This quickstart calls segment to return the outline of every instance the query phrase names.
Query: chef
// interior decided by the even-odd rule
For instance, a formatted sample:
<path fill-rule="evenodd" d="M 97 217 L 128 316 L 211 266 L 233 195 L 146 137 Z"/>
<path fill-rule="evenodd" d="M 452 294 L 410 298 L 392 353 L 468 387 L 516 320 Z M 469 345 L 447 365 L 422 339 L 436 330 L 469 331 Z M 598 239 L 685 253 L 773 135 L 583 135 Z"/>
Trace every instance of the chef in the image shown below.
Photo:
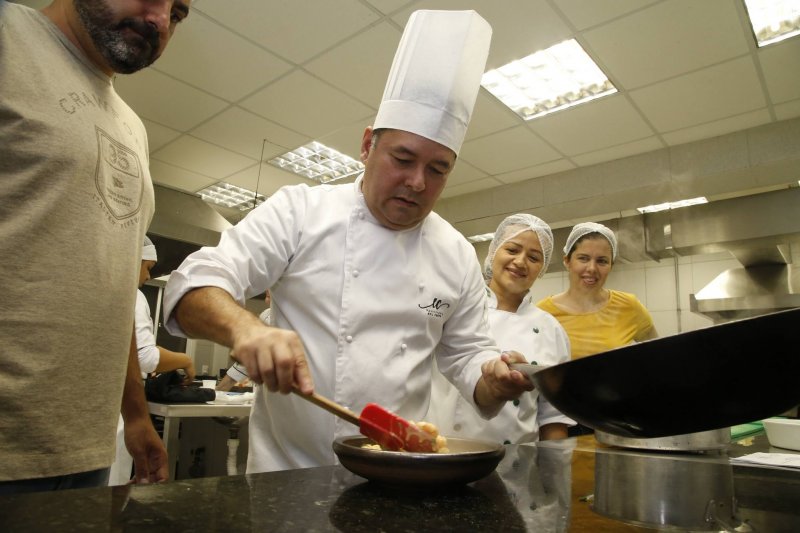
<path fill-rule="evenodd" d="M 533 387 L 525 377 L 509 368 L 508 362 L 524 360 L 519 354 L 501 354 L 487 332 L 485 288 L 474 250 L 454 228 L 431 211 L 454 165 L 470 119 L 488 53 L 492 28 L 474 11 L 418 11 L 412 14 L 400 42 L 374 125 L 365 129 L 360 148 L 366 171 L 352 184 L 284 187 L 223 235 L 218 247 L 197 250 L 172 274 L 165 293 L 166 326 L 172 333 L 205 338 L 233 348 L 233 357 L 244 364 L 257 387 L 250 422 L 248 473 L 335 464 L 331 443 L 336 436 L 358 433 L 356 428 L 291 393 L 294 386 L 304 393 L 318 392 L 359 413 L 367 402 L 376 402 L 408 419 L 419 420 L 428 409 L 434 353 L 440 370 L 482 415 L 492 417 L 506 401 Z M 244 301 L 270 287 L 274 328 L 266 325 L 242 307 Z"/>

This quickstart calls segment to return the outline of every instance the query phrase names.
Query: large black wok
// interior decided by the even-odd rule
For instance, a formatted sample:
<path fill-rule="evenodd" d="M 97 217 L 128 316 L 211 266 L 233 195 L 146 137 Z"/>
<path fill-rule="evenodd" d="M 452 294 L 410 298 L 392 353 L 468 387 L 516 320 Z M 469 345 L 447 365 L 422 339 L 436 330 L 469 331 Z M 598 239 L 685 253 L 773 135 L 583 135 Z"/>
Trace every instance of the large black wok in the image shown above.
<path fill-rule="evenodd" d="M 800 404 L 800 309 L 792 309 L 635 344 L 540 370 L 532 378 L 540 392 L 561 412 L 587 426 L 620 436 L 646 438 L 693 433 L 750 422 L 779 414 Z"/>

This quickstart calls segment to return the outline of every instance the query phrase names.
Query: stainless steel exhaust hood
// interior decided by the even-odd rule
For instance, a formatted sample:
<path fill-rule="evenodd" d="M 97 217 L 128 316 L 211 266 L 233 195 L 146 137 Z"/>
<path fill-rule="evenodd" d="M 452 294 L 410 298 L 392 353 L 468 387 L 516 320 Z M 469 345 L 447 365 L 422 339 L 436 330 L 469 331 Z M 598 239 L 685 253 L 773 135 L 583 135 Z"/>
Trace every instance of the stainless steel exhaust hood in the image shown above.
<path fill-rule="evenodd" d="M 154 184 L 155 196 L 155 213 L 148 232 L 157 249 L 159 260 L 151 273 L 155 277 L 166 275 L 179 266 L 186 256 L 203 246 L 215 246 L 219 241 L 222 232 L 233 225 L 208 204 L 195 195 L 177 191 Z"/>
<path fill-rule="evenodd" d="M 800 246 L 800 188 L 792 188 L 721 201 L 648 215 L 645 220 L 648 253 L 656 257 L 665 257 L 677 254 L 683 256 L 728 251 L 743 265 L 723 272 L 697 293 L 690 295 L 690 309 L 713 319 L 717 323 L 740 318 L 755 316 L 783 309 L 800 307 L 800 272 L 792 264 L 791 246 Z"/>

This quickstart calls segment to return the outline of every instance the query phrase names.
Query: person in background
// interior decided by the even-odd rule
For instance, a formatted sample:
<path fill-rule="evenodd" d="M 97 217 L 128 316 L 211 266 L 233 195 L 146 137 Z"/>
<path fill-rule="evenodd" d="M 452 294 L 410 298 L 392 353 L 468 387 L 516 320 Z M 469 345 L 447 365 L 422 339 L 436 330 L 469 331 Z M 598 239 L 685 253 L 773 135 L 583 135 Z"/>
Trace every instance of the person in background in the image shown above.
<path fill-rule="evenodd" d="M 440 370 L 456 384 L 469 403 L 488 417 L 533 385 L 520 372 L 509 369 L 508 362 L 523 359 L 517 354 L 501 354 L 487 332 L 485 287 L 471 244 L 432 210 L 454 165 L 469 122 L 488 54 L 491 27 L 474 11 L 418 11 L 413 13 L 403 34 L 373 127 L 367 127 L 360 143 L 365 172 L 351 184 L 283 187 L 222 236 L 218 246 L 195 251 L 170 277 L 165 294 L 166 327 L 173 333 L 205 338 L 233 348 L 233 356 L 245 366 L 256 387 L 251 417 L 247 473 L 336 464 L 331 444 L 335 437 L 355 434 L 355 427 L 290 392 L 294 390 L 307 395 L 315 391 L 359 413 L 367 402 L 375 402 L 407 419 L 418 420 L 427 412 L 434 351 Z M 266 325 L 241 306 L 244 300 L 270 287 L 274 328 Z"/>
<path fill-rule="evenodd" d="M 135 314 L 135 332 L 138 358 L 143 379 L 148 374 L 182 370 L 184 374 L 184 384 L 189 384 L 194 380 L 195 372 L 194 365 L 191 357 L 184 353 L 174 352 L 157 345 L 155 341 L 153 320 L 151 316 L 149 305 L 145 296 L 141 291 L 137 289 L 137 296 Z M 109 479 L 109 486 L 126 484 L 130 481 L 133 463 L 133 459 L 126 449 L 124 439 L 124 421 L 120 416 L 117 429 L 117 443 L 115 460 L 111 467 Z M 150 279 L 150 272 L 157 262 L 157 252 L 155 246 L 149 238 L 145 236 L 142 251 L 142 258 L 139 279 L 139 289 Z"/>
<path fill-rule="evenodd" d="M 505 218 L 498 227 L 490 244 L 484 265 L 484 275 L 487 285 L 490 333 L 502 349 L 520 352 L 537 365 L 553 365 L 568 361 L 570 357 L 570 347 L 566 332 L 552 316 L 533 305 L 530 290 L 535 280 L 546 273 L 553 251 L 553 236 L 550 228 L 544 221 L 530 214 L 515 214 Z M 450 383 L 434 370 L 430 409 L 425 418 L 438 426 L 441 433 L 450 436 L 488 440 L 507 443 L 517 443 L 566 438 L 568 426 L 576 423 L 559 412 L 535 390 L 504 406 L 498 415 L 490 420 L 482 419 L 467 403 Z"/>
<path fill-rule="evenodd" d="M 225 375 L 216 386 L 216 390 L 223 391 L 229 391 L 235 386 L 239 384 L 246 384 L 250 382 L 247 370 L 241 363 L 234 362 L 228 369 Z M 271 296 L 268 288 L 265 292 L 265 299 L 266 309 L 260 313 L 259 318 L 265 325 L 271 325 L 271 311 L 270 307 L 271 301 Z"/>
<path fill-rule="evenodd" d="M 114 73 L 133 73 L 151 64 L 162 54 L 178 24 L 188 15 L 190 0 L 57 0 L 40 11 L 0 0 L 0 239 L 0 347 L 0 494 L 64 489 L 106 485 L 115 450 L 115 430 L 121 407 L 126 424 L 126 444 L 135 460 L 137 482 L 156 482 L 167 478 L 166 451 L 151 422 L 144 397 L 133 332 L 135 297 L 142 242 L 154 210 L 153 188 L 148 168 L 147 136 L 143 123 L 114 91 Z"/>
<path fill-rule="evenodd" d="M 567 291 L 543 299 L 536 305 L 557 319 L 569 335 L 572 359 L 582 358 L 629 344 L 656 338 L 657 332 L 650 314 L 634 294 L 603 288 L 617 258 L 617 240 L 613 231 L 601 224 L 590 222 L 576 224 L 572 229 L 563 251 L 563 262 L 568 273 L 569 285 Z M 592 431 L 580 425 L 571 430 L 571 434 L 583 434 Z"/>
<path fill-rule="evenodd" d="M 195 375 L 194 364 L 190 356 L 185 353 L 174 352 L 156 344 L 153 320 L 148 302 L 143 292 L 137 289 L 137 296 L 135 314 L 135 325 L 138 360 L 143 375 L 167 372 L 175 370 L 183 370 L 184 376 L 183 383 L 187 385 L 193 382 Z M 150 272 L 157 262 L 157 254 L 155 246 L 149 238 L 145 237 L 142 255 L 142 259 L 139 280 L 139 289 L 150 279 Z"/>

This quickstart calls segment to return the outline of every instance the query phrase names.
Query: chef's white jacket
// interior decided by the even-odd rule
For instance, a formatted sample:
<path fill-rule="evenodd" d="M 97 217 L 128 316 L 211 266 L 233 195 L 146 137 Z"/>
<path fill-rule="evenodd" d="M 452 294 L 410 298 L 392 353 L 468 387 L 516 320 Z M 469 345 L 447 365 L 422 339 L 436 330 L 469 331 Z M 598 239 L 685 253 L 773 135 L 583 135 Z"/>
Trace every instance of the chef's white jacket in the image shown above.
<path fill-rule="evenodd" d="M 140 290 L 137 290 L 137 295 L 135 311 L 135 334 L 137 346 L 137 350 L 140 369 L 143 374 L 148 374 L 155 371 L 160 360 L 160 353 L 156 344 L 154 333 L 154 326 L 150 311 L 149 305 L 145 296 Z"/>
<path fill-rule="evenodd" d="M 573 420 L 560 413 L 536 390 L 522 394 L 518 400 L 507 402 L 496 416 L 489 420 L 480 417 L 472 406 L 466 403 L 456 389 L 434 368 L 433 387 L 429 412 L 425 419 L 436 424 L 442 434 L 448 436 L 479 439 L 505 443 L 518 443 L 538 441 L 539 427 L 552 423 L 576 424 Z M 529 361 L 541 365 L 553 365 L 570 361 L 570 341 L 564 329 L 552 315 L 540 309 L 531 302 L 531 293 L 527 294 L 515 313 L 497 309 L 496 295 L 487 287 L 490 332 L 502 350 L 520 352 Z"/>
<path fill-rule="evenodd" d="M 269 287 L 272 295 L 272 319 L 277 327 L 295 330 L 304 343 L 316 391 L 357 412 L 372 401 L 410 419 L 420 421 L 428 409 L 433 353 L 442 372 L 452 380 L 471 404 L 482 363 L 500 354 L 488 334 L 485 290 L 475 252 L 468 242 L 435 212 L 411 230 L 395 231 L 383 227 L 371 214 L 360 191 L 361 176 L 352 185 L 285 186 L 233 228 L 225 231 L 217 248 L 204 248 L 191 255 L 171 276 L 165 291 L 165 313 L 168 331 L 182 334 L 172 312 L 183 294 L 196 287 L 215 286 L 225 290 L 241 303 Z M 334 437 L 358 434 L 358 429 L 295 395 L 281 395 L 257 386 L 250 424 L 250 444 L 247 472 L 255 472 L 335 464 L 331 445 Z"/>

